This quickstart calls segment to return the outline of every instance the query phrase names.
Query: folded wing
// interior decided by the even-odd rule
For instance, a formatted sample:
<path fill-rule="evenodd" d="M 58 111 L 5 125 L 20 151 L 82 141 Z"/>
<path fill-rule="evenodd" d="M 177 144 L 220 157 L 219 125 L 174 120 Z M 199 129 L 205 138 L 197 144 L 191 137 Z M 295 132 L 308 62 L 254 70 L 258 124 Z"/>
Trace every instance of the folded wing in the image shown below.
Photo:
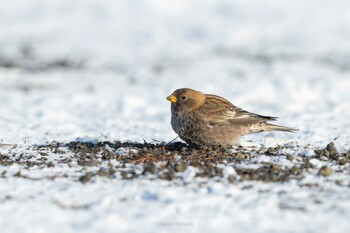
<path fill-rule="evenodd" d="M 221 97 L 214 95 L 206 95 L 206 100 L 205 104 L 200 107 L 197 112 L 200 114 L 202 119 L 208 122 L 210 126 L 218 125 L 233 124 L 252 124 L 260 122 L 273 121 L 277 119 L 277 117 L 265 116 L 260 115 L 248 112 L 237 107 L 232 104 L 227 100 Z"/>

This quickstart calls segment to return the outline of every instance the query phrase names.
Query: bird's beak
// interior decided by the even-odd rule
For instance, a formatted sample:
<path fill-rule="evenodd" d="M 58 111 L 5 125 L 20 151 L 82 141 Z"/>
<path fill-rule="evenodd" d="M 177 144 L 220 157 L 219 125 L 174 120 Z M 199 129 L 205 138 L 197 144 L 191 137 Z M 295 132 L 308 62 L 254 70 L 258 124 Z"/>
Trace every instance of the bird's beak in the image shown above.
<path fill-rule="evenodd" d="M 177 99 L 174 95 L 171 95 L 166 98 L 166 99 L 172 103 L 174 103 L 178 100 Z"/>

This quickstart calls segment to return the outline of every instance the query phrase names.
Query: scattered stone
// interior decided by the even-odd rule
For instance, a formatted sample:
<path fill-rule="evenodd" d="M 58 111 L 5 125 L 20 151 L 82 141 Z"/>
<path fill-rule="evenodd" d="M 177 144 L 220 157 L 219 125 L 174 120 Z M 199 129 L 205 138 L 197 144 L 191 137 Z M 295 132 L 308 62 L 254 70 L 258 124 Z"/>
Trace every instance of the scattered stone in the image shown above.
<path fill-rule="evenodd" d="M 240 161 L 245 159 L 245 157 L 243 153 L 238 152 L 235 156 L 236 159 Z"/>
<path fill-rule="evenodd" d="M 175 177 L 174 173 L 169 171 L 164 171 L 160 173 L 158 177 L 159 179 L 166 180 L 170 181 L 174 179 Z"/>
<path fill-rule="evenodd" d="M 91 172 L 87 172 L 87 173 L 80 177 L 79 180 L 80 182 L 84 184 L 88 182 L 93 178 L 94 174 Z"/>
<path fill-rule="evenodd" d="M 291 173 L 295 175 L 301 174 L 302 173 L 302 169 L 301 168 L 297 166 L 293 166 L 291 169 Z"/>
<path fill-rule="evenodd" d="M 336 180 L 335 183 L 339 186 L 344 186 L 344 184 L 342 180 Z"/>
<path fill-rule="evenodd" d="M 269 155 L 274 155 L 275 154 L 275 150 L 271 147 L 269 147 L 266 152 L 268 156 Z"/>
<path fill-rule="evenodd" d="M 121 174 L 120 172 L 122 179 L 131 179 L 135 177 L 136 177 L 136 173 L 133 171 L 121 171 Z"/>
<path fill-rule="evenodd" d="M 302 166 L 307 169 L 311 169 L 315 167 L 314 166 L 310 161 L 310 159 L 306 159 L 303 165 Z"/>
<path fill-rule="evenodd" d="M 103 177 L 109 177 L 110 173 L 109 175 L 109 172 L 104 169 L 101 168 L 96 174 L 97 175 Z"/>
<path fill-rule="evenodd" d="M 144 174 L 148 174 L 146 173 L 154 174 L 157 170 L 157 168 L 155 164 L 153 163 L 148 163 L 144 165 L 143 175 Z"/>
<path fill-rule="evenodd" d="M 326 147 L 327 152 L 328 151 L 330 155 L 337 155 L 338 153 L 338 152 L 335 146 L 334 142 L 329 143 Z"/>
<path fill-rule="evenodd" d="M 339 154 L 336 148 L 334 143 L 332 142 L 328 143 L 325 149 L 317 150 L 315 150 L 315 155 L 323 161 L 328 161 L 330 159 L 336 160 L 339 156 Z"/>
<path fill-rule="evenodd" d="M 323 176 L 329 176 L 335 168 L 330 166 L 319 167 L 326 163 L 322 162 L 330 160 L 330 164 L 337 164 L 337 173 L 347 168 L 350 158 L 350 151 L 339 153 L 333 143 L 329 143 L 326 148 L 313 151 L 311 146 L 304 147 L 304 151 L 308 150 L 308 152 L 292 155 L 288 153 L 284 154 L 283 151 L 290 151 L 291 145 L 266 148 L 254 148 L 236 147 L 232 148 L 218 147 L 192 147 L 179 142 L 170 144 L 159 142 L 152 143 L 112 142 L 78 142 L 62 143 L 54 142 L 47 145 L 35 146 L 30 149 L 40 151 L 37 158 L 31 154 L 11 155 L 0 153 L 0 166 L 10 166 L 16 163 L 24 169 L 30 169 L 35 166 L 44 167 L 67 166 L 72 167 L 79 165 L 83 169 L 89 167 L 96 169 L 96 173 L 88 172 L 80 177 L 79 182 L 88 183 L 95 175 L 112 179 L 119 177 L 123 179 L 134 179 L 152 174 L 150 177 L 170 181 L 175 179 L 186 182 L 191 182 L 195 177 L 209 179 L 213 178 L 231 183 L 238 181 L 250 180 L 268 182 L 284 182 L 294 179 L 301 180 L 306 172 Z M 293 166 L 288 167 L 278 161 L 279 156 L 287 158 Z M 31 178 L 24 176 L 20 171 L 15 174 L 10 175 L 26 179 Z M 266 155 L 264 161 L 255 160 L 259 155 Z M 245 167 L 241 165 L 253 165 L 254 169 Z M 123 156 L 117 153 L 123 151 Z"/>
<path fill-rule="evenodd" d="M 290 161 L 293 161 L 294 160 L 294 156 L 293 156 L 290 154 L 286 154 L 286 158 Z"/>
<path fill-rule="evenodd" d="M 92 167 L 99 166 L 100 164 L 100 162 L 96 160 L 86 159 L 82 160 L 79 160 L 79 164 L 82 166 L 87 167 Z"/>
<path fill-rule="evenodd" d="M 228 182 L 231 183 L 235 183 L 237 179 L 237 176 L 233 175 L 231 175 L 227 177 Z"/>
<path fill-rule="evenodd" d="M 347 161 L 346 157 L 339 157 L 338 160 L 338 164 L 340 165 L 344 165 L 348 162 Z"/>
<path fill-rule="evenodd" d="M 277 172 L 281 171 L 282 170 L 282 166 L 279 164 L 273 164 L 272 167 L 273 170 Z"/>
<path fill-rule="evenodd" d="M 327 166 L 322 166 L 319 170 L 318 174 L 324 176 L 330 176 L 332 173 L 333 172 L 331 168 Z"/>
<path fill-rule="evenodd" d="M 174 166 L 176 172 L 182 172 L 186 170 L 187 166 L 188 165 L 184 162 L 181 161 L 179 162 L 176 164 L 175 163 L 175 168 Z"/>

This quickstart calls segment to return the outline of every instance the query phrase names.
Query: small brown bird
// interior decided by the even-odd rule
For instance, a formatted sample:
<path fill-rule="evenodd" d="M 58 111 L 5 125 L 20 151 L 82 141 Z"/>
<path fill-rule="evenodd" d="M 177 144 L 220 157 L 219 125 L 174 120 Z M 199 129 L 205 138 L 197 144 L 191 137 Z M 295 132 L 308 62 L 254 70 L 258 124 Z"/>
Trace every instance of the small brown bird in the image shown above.
<path fill-rule="evenodd" d="M 189 144 L 202 146 L 203 145 L 219 145 L 228 146 L 233 144 L 242 136 L 247 134 L 273 130 L 291 132 L 297 129 L 271 124 L 267 121 L 273 121 L 277 119 L 276 117 L 264 116 L 248 112 L 237 107 L 232 104 L 227 100 L 219 96 L 208 94 L 204 94 L 195 90 L 187 88 L 182 88 L 176 90 L 170 95 L 166 99 L 171 102 L 171 124 L 174 131 L 178 134 L 180 138 Z"/>

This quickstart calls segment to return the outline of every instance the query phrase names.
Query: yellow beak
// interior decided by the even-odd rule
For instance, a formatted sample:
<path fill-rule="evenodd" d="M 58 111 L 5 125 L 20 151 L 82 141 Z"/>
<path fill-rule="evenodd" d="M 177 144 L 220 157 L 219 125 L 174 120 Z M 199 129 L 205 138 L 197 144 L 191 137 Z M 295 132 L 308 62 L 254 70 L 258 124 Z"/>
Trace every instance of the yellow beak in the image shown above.
<path fill-rule="evenodd" d="M 171 95 L 166 98 L 166 99 L 172 103 L 174 103 L 178 100 L 177 99 L 174 95 Z"/>

